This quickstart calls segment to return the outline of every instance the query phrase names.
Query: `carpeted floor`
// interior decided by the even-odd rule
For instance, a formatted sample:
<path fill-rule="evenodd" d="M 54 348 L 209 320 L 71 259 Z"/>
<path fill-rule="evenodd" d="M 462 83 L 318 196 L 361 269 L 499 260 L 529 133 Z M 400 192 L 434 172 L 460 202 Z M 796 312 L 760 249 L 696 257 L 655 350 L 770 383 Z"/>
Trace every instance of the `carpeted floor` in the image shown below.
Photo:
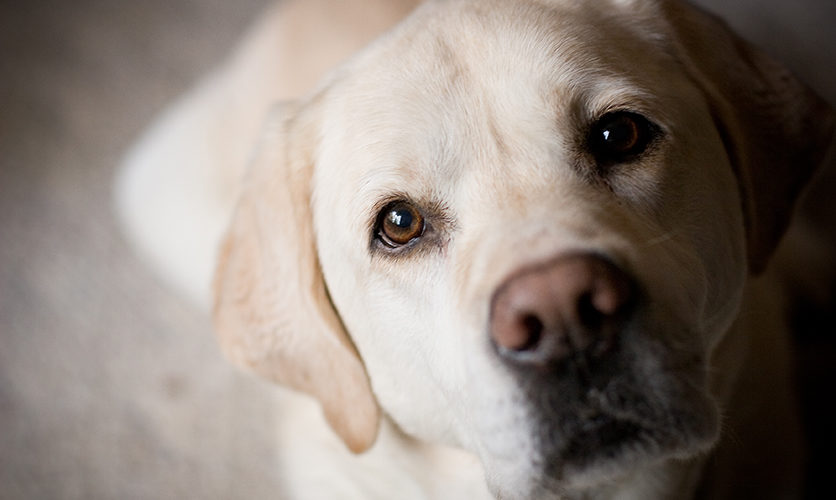
<path fill-rule="evenodd" d="M 135 258 L 120 235 L 111 210 L 112 175 L 121 155 L 156 113 L 221 59 L 268 0 L 150 0 L 139 2 L 112 0 L 1 0 L 0 5 L 0 499 L 224 499 L 281 498 L 271 422 L 274 409 L 271 388 L 232 369 L 220 358 L 207 318 L 169 291 Z M 783 59 L 832 101 L 836 103 L 836 3 L 831 0 L 703 0 L 707 4 L 732 17 L 733 24 Z M 833 394 L 835 353 L 833 330 L 808 321 L 799 343 L 802 394 L 806 399 L 814 461 L 811 466 L 814 488 L 829 472 L 828 456 L 836 440 L 820 394 Z M 810 317 L 831 318 L 819 310 Z"/>
<path fill-rule="evenodd" d="M 277 469 L 272 456 L 270 389 L 251 378 L 237 374 L 219 357 L 208 320 L 166 289 L 134 257 L 120 235 L 111 211 L 112 175 L 121 155 L 152 117 L 221 58 L 265 3 L 258 0 L 227 2 L 220 0 L 80 1 L 24 0 L 0 5 L 0 499 L 92 499 L 275 498 Z"/>

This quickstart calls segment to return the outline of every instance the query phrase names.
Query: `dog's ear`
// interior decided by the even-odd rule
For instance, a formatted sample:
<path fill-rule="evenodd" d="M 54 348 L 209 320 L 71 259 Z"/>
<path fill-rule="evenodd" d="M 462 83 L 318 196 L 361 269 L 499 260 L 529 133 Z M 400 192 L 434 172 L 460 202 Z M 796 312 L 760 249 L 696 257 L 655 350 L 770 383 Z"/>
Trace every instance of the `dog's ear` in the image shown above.
<path fill-rule="evenodd" d="M 707 97 L 740 185 L 746 228 L 749 271 L 756 274 L 763 271 L 789 223 L 796 200 L 805 185 L 821 162 L 833 136 L 834 116 L 831 107 L 791 74 L 788 70 L 733 33 L 722 20 L 683 1 L 668 0 L 661 3 L 679 59 Z"/>
<path fill-rule="evenodd" d="M 295 111 L 292 105 L 283 105 L 273 114 L 250 166 L 228 232 L 222 245 L 215 277 L 214 321 L 223 350 L 235 362 L 272 381 L 312 395 L 321 403 L 328 422 L 353 452 L 361 452 L 370 447 L 376 438 L 379 421 L 379 409 L 372 393 L 365 369 L 330 300 L 316 252 L 311 209 L 311 185 L 316 143 L 316 120 L 308 113 Z"/>

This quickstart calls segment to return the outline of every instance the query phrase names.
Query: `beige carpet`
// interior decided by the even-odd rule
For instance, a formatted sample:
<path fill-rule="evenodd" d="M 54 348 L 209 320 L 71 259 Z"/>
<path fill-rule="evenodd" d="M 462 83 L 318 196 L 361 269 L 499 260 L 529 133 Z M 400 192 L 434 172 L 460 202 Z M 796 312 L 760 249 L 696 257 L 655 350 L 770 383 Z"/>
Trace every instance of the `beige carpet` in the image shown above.
<path fill-rule="evenodd" d="M 277 469 L 272 456 L 270 392 L 266 386 L 236 373 L 219 357 L 207 320 L 169 292 L 134 258 L 115 225 L 110 202 L 113 170 L 123 152 L 155 113 L 221 58 L 265 2 L 253 0 L 48 1 L 20 1 L 0 6 L 0 499 L 98 499 L 275 498 Z"/>
<path fill-rule="evenodd" d="M 0 499 L 188 499 L 280 498 L 278 470 L 273 451 L 271 390 L 267 385 L 235 372 L 218 355 L 208 320 L 168 290 L 137 261 L 119 233 L 110 209 L 112 175 L 121 155 L 155 114 L 222 58 L 267 0 L 150 0 L 133 2 L 116 0 L 0 0 Z M 780 1 L 776 0 L 706 1 L 734 16 L 734 24 L 764 43 L 836 103 L 836 2 L 829 0 Z M 800 351 L 815 353 L 812 380 L 831 395 L 833 376 L 832 338 L 817 336 Z M 824 426 L 815 441 L 833 447 L 833 430 Z M 821 459 L 810 467 L 827 470 Z"/>

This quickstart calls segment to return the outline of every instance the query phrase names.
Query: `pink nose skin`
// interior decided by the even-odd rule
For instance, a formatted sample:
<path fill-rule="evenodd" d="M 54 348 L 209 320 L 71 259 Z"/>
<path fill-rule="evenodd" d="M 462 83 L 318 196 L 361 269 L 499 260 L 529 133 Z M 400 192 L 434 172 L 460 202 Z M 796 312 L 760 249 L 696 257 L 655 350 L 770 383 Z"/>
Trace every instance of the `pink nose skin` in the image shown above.
<path fill-rule="evenodd" d="M 496 290 L 491 307 L 490 334 L 501 356 L 517 364 L 543 366 L 564 361 L 582 353 L 585 359 L 596 359 L 613 349 L 618 334 L 628 317 L 634 297 L 634 286 L 629 277 L 615 265 L 594 254 L 575 254 L 561 257 L 543 264 L 526 268 L 511 277 Z"/>

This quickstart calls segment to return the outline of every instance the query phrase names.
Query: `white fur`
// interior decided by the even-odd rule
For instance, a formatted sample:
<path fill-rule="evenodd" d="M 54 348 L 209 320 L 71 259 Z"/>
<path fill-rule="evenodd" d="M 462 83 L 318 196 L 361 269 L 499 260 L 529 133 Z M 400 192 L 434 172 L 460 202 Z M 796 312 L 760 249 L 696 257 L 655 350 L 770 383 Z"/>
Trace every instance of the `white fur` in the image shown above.
<path fill-rule="evenodd" d="M 534 471 L 520 456 L 536 456 L 537 442 L 523 430 L 531 423 L 514 378 L 497 363 L 484 334 L 491 294 L 514 270 L 565 253 L 587 251 L 606 254 L 640 278 L 653 305 L 648 311 L 647 327 L 665 332 L 669 341 L 704 353 L 710 363 L 737 318 L 747 281 L 745 229 L 738 183 L 704 95 L 662 44 L 670 28 L 654 18 L 658 2 L 509 2 L 430 1 L 394 31 L 339 68 L 303 102 L 300 121 L 315 123 L 316 139 L 310 201 L 317 257 L 330 297 L 368 375 L 375 399 L 384 415 L 376 444 L 361 456 L 350 454 L 328 427 L 313 400 L 288 391 L 281 413 L 278 444 L 291 498 L 530 498 Z M 294 69 L 272 36 L 286 22 L 278 10 L 269 16 L 229 65 L 171 109 L 128 156 L 118 187 L 119 207 L 131 237 L 170 280 L 202 304 L 206 303 L 218 244 L 240 186 L 239 178 L 261 116 L 275 99 L 293 96 L 281 86 L 283 72 Z M 630 175 L 615 176 L 607 195 L 572 172 L 572 145 L 580 122 L 624 106 L 648 114 L 665 130 L 666 140 L 654 157 Z M 419 200 L 441 200 L 456 221 L 441 249 L 398 261 L 370 254 L 368 226 L 376 202 L 394 192 Z M 702 453 L 711 443 L 701 443 L 677 456 L 662 456 L 629 472 L 598 469 L 565 480 L 564 491 L 584 491 L 584 498 L 685 498 L 698 481 Z M 704 396 L 714 404 L 723 399 L 720 393 Z"/>

